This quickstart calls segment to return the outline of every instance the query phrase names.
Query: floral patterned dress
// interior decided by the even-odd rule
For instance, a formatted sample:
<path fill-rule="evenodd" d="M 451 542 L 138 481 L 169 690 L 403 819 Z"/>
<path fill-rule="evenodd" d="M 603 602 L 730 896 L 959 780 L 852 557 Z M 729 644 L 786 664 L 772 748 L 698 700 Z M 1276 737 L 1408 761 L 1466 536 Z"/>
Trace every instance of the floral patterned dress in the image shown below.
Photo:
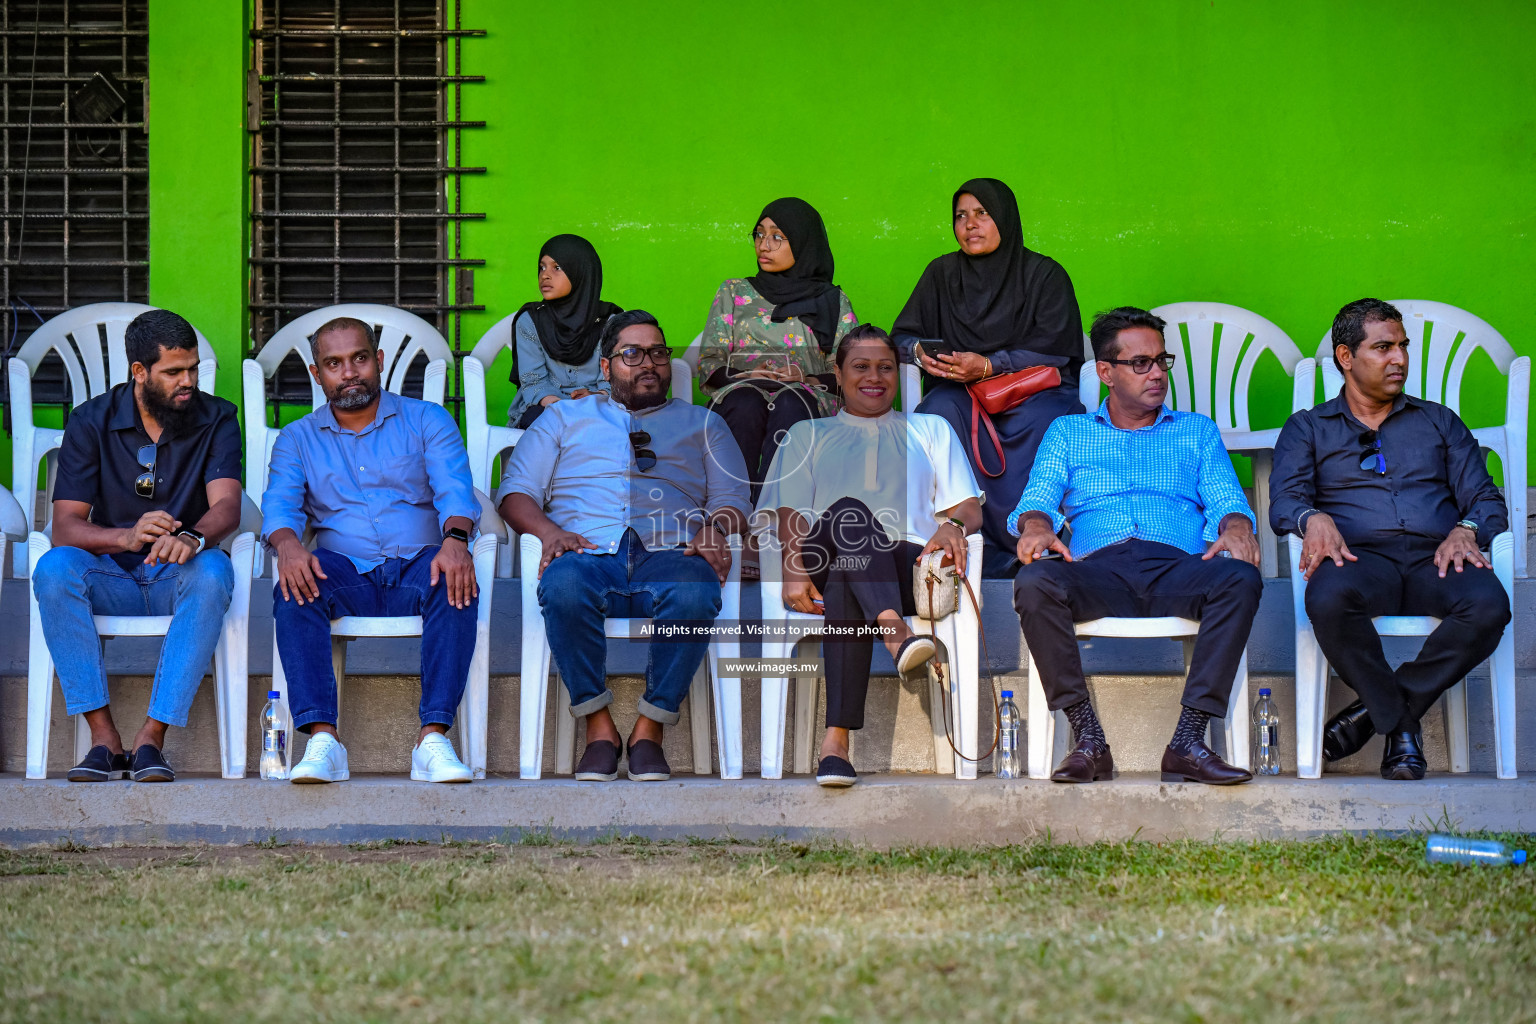
<path fill-rule="evenodd" d="M 721 388 L 708 382 L 718 369 L 726 368 L 733 374 L 764 368 L 784 369 L 791 363 L 798 364 L 807 376 L 824 376 L 829 390 L 820 392 L 824 414 L 835 412 L 835 399 L 830 389 L 834 361 L 831 353 L 823 353 L 813 333 L 798 317 L 775 323 L 771 320 L 774 305 L 759 294 L 747 279 L 729 279 L 722 283 L 711 306 L 701 342 L 698 369 L 704 392 L 712 396 Z M 846 294 L 841 294 L 837 340 L 859 323 Z"/>

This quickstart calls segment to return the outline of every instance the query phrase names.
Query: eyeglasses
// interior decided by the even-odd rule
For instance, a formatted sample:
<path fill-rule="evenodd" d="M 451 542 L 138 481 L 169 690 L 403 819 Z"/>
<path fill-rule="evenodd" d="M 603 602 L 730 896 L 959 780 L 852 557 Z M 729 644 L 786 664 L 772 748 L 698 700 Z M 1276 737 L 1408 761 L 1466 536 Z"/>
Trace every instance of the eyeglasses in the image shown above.
<path fill-rule="evenodd" d="M 1386 471 L 1386 462 L 1382 447 L 1382 443 L 1376 430 L 1362 432 L 1359 436 L 1359 441 L 1362 446 L 1360 466 L 1362 470 L 1372 471 L 1384 475 Z"/>
<path fill-rule="evenodd" d="M 631 346 L 617 351 L 615 355 L 627 366 L 639 366 L 648 358 L 652 364 L 658 366 L 667 365 L 671 359 L 670 350 L 664 346 L 655 346 L 647 348 L 640 348 Z"/>
<path fill-rule="evenodd" d="M 760 229 L 755 229 L 752 234 L 754 245 L 762 245 L 766 240 L 767 248 L 771 251 L 775 251 L 781 248 L 788 240 L 779 232 L 766 233 Z"/>
<path fill-rule="evenodd" d="M 655 467 L 657 460 L 656 452 L 645 446 L 650 444 L 652 439 L 647 431 L 631 431 L 629 436 L 634 452 L 637 466 L 641 472 L 648 472 Z"/>
<path fill-rule="evenodd" d="M 153 498 L 155 489 L 155 473 L 157 454 L 157 445 L 149 444 L 140 447 L 137 454 L 137 462 L 148 471 L 137 477 L 134 483 L 134 488 L 137 495 L 142 498 L 149 499 Z"/>
<path fill-rule="evenodd" d="M 1141 355 L 1128 359 L 1103 359 L 1098 361 L 1116 365 L 1129 365 L 1137 375 L 1147 374 L 1154 364 L 1158 366 L 1165 372 L 1169 372 L 1176 363 L 1176 355 L 1168 353 L 1164 353 L 1156 357 Z"/>

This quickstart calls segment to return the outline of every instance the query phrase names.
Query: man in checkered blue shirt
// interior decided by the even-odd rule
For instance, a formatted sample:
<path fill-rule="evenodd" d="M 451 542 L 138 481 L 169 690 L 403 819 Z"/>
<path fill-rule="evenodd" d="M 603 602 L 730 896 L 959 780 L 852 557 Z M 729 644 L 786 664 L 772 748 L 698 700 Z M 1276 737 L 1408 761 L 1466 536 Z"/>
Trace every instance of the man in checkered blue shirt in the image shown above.
<path fill-rule="evenodd" d="M 1209 719 L 1224 717 L 1262 589 L 1254 519 L 1213 421 L 1203 415 L 1170 411 L 1164 404 L 1174 357 L 1165 351 L 1162 319 L 1136 307 L 1121 307 L 1097 315 L 1090 334 L 1100 378 L 1109 394 L 1097 411 L 1056 419 L 1043 439 L 1026 488 L 1008 522 L 1023 566 L 1015 582 L 1015 606 L 1052 710 L 1063 710 L 1073 727 L 1075 746 L 1051 776 L 1055 782 L 1088 782 L 1113 776 L 1113 762 L 1105 735 L 1090 702 L 1073 623 L 1104 617 L 1178 616 L 1201 621 L 1184 690 L 1180 722 L 1162 760 L 1162 780 L 1234 785 L 1251 780 L 1251 774 L 1220 759 L 1205 742 Z M 1065 522 L 1073 527 L 1070 547 L 1056 535 Z"/>

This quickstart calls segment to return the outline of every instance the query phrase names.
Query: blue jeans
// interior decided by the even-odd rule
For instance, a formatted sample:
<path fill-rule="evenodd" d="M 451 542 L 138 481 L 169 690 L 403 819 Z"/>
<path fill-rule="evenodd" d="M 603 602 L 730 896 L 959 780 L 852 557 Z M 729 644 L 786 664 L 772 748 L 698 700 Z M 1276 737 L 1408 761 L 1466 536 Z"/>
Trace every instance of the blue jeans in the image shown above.
<path fill-rule="evenodd" d="M 696 626 L 711 625 L 720 612 L 722 588 L 712 566 L 701 556 L 684 555 L 682 548 L 648 552 L 633 530 L 627 530 L 615 554 L 564 553 L 544 570 L 537 590 L 553 659 L 569 692 L 573 717 L 584 717 L 612 703 L 613 696 L 606 686 L 606 640 L 603 627 L 604 618 L 647 617 L 657 622 Z M 638 706 L 639 714 L 667 726 L 678 723 L 680 706 L 707 651 L 708 639 L 656 639 L 649 642 L 645 692 Z"/>
<path fill-rule="evenodd" d="M 33 585 L 37 595 L 43 631 L 65 696 L 67 714 L 74 715 L 107 707 L 109 700 L 102 648 L 92 619 L 92 615 L 173 616 L 155 672 L 148 717 L 171 726 L 185 727 L 196 691 L 209 668 L 233 591 L 233 570 L 229 557 L 219 549 L 206 550 L 182 565 L 139 566 L 128 572 L 109 557 L 66 546 L 47 550 L 33 570 Z"/>
<path fill-rule="evenodd" d="M 463 694 L 476 640 L 477 600 L 458 610 L 449 603 L 445 579 L 431 587 L 430 565 L 439 548 L 430 546 L 411 559 L 393 558 L 362 574 L 347 556 L 322 548 L 314 551 L 327 578 L 315 580 L 321 596 L 302 605 L 284 598 L 280 586 L 274 586 L 274 616 L 278 649 L 287 680 L 287 697 L 295 726 L 307 733 L 314 723 L 337 724 L 337 687 L 332 662 L 331 619 L 346 616 L 420 616 L 424 619 L 421 646 L 421 678 L 420 723 L 452 726 Z"/>

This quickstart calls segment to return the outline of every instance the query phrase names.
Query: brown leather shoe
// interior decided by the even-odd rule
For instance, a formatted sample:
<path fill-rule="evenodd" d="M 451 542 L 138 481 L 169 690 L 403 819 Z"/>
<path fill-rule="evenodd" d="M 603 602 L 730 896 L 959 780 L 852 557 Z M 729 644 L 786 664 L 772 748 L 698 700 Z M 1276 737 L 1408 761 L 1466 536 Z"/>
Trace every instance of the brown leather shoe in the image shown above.
<path fill-rule="evenodd" d="M 1113 777 L 1114 771 L 1112 756 L 1107 744 L 1099 755 L 1094 756 L 1092 744 L 1083 739 L 1067 754 L 1051 776 L 1051 781 L 1069 783 L 1086 783 Z"/>
<path fill-rule="evenodd" d="M 1177 752 L 1170 747 L 1166 749 L 1161 762 L 1161 779 L 1165 782 L 1193 782 L 1214 785 L 1232 785 L 1250 782 L 1253 776 L 1249 772 L 1226 763 L 1203 741 L 1193 745 L 1187 753 Z"/>

